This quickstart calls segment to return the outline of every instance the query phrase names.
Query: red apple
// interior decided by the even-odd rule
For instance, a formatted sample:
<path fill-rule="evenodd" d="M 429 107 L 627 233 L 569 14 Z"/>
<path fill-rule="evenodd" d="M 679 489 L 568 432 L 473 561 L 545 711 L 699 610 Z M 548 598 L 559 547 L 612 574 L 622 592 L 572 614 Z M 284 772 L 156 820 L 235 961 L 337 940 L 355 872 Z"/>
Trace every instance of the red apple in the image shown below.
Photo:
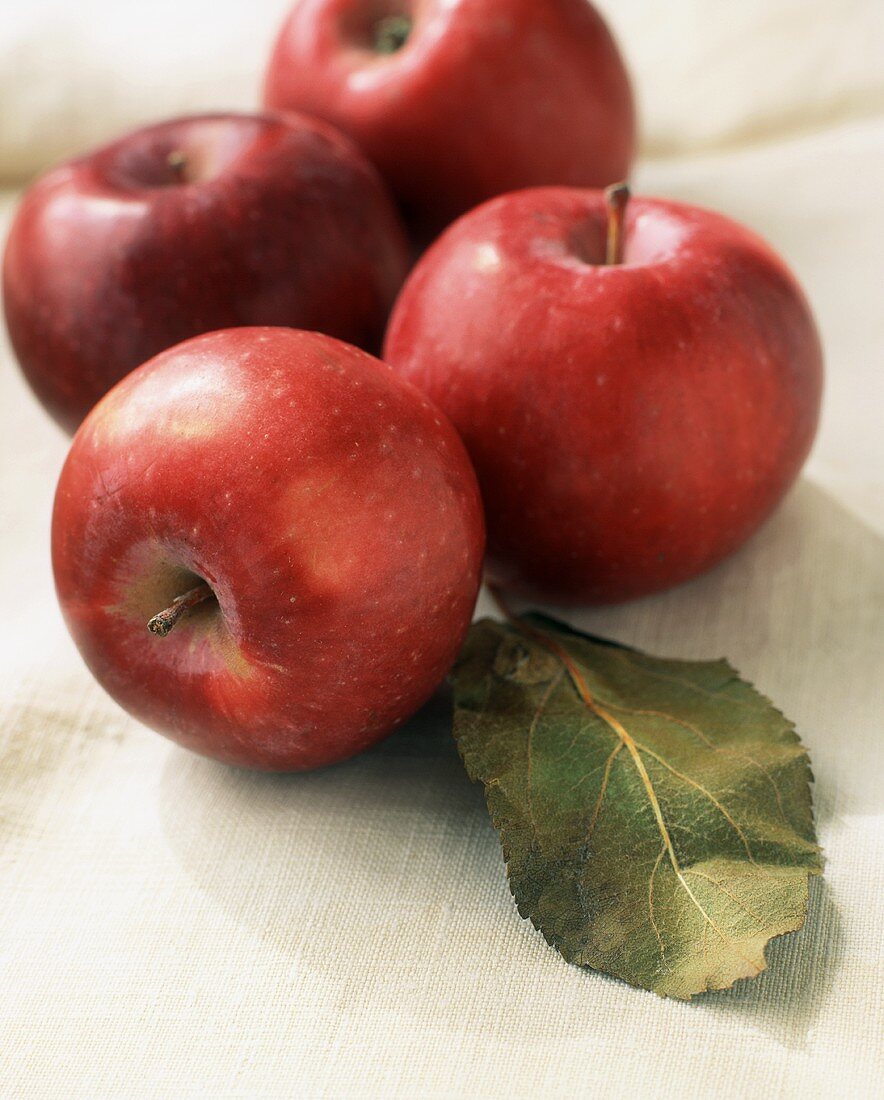
<path fill-rule="evenodd" d="M 343 759 L 378 741 L 415 711 L 444 679 L 468 627 L 479 584 L 484 538 L 480 499 L 470 462 L 454 429 L 425 398 L 376 359 L 330 337 L 278 328 L 237 328 L 196 337 L 156 357 L 122 381 L 91 412 L 76 435 L 58 486 L 52 528 L 53 562 L 59 600 L 74 640 L 95 677 L 122 706 L 145 723 L 196 751 L 224 761 L 271 770 L 303 770 Z"/>
<path fill-rule="evenodd" d="M 274 108 L 303 110 L 327 119 L 351 135 L 377 165 L 411 217 L 426 231 L 436 230 L 476 204 L 502 192 L 537 184 L 604 186 L 627 175 L 635 147 L 634 107 L 630 85 L 620 54 L 606 26 L 588 0 L 298 0 L 281 31 L 265 78 L 264 101 Z"/>
<path fill-rule="evenodd" d="M 473 458 L 486 506 L 490 575 L 499 585 L 556 602 L 609 603 L 665 589 L 714 565 L 740 545 L 768 516 L 796 477 L 814 438 L 821 396 L 822 356 L 814 321 L 800 288 L 781 260 L 753 233 L 718 214 L 674 202 L 640 197 L 629 203 L 621 229 L 623 189 L 612 189 L 610 212 L 601 192 L 547 187 L 504 196 L 463 217 L 436 242 L 408 279 L 392 315 L 384 357 L 450 415 Z"/>
<path fill-rule="evenodd" d="M 72 430 L 110 386 L 149 357 L 192 335 L 233 325 L 288 325 L 323 331 L 377 352 L 387 314 L 407 269 L 407 248 L 399 219 L 377 174 L 350 142 L 324 123 L 293 116 L 219 114 L 179 119 L 148 127 L 48 172 L 27 192 L 11 230 L 4 263 L 5 310 L 13 346 L 34 392 L 61 424 Z"/>

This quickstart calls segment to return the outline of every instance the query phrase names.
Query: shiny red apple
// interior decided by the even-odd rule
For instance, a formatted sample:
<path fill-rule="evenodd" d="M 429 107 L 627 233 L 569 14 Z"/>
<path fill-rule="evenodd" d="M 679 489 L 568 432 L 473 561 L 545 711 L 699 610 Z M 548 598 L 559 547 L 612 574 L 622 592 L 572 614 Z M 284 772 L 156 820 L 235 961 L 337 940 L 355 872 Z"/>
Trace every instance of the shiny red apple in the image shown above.
<path fill-rule="evenodd" d="M 596 604 L 618 601 L 661 590 L 702 572 L 736 549 L 769 515 L 798 474 L 814 438 L 821 398 L 822 356 L 814 321 L 802 292 L 783 262 L 754 234 L 717 213 L 661 199 L 635 198 L 623 212 L 625 189 L 611 189 L 608 207 L 601 192 L 550 187 L 499 197 L 462 218 L 431 247 L 408 280 L 392 313 L 384 358 L 446 411 L 462 435 L 476 467 L 486 509 L 490 574 L 499 585 L 556 602 Z"/>
<path fill-rule="evenodd" d="M 281 30 L 266 74 L 264 102 L 273 108 L 303 110 L 329 120 L 351 135 L 377 165 L 411 217 L 425 231 L 438 230 L 462 212 L 499 193 L 536 184 L 603 186 L 627 175 L 635 147 L 634 107 L 630 84 L 618 49 L 600 16 L 587 0 L 298 0 Z"/>
<path fill-rule="evenodd" d="M 10 337 L 25 374 L 38 397 L 61 424 L 72 430 L 113 383 L 153 355 L 197 333 L 238 325 L 288 325 L 322 331 L 377 352 L 387 314 L 407 269 L 407 248 L 399 220 L 381 180 L 351 142 L 322 122 L 294 116 L 217 114 L 179 119 L 138 130 L 105 147 L 51 170 L 27 191 L 10 232 L 4 263 L 4 298 Z"/>
<path fill-rule="evenodd" d="M 159 355 L 116 386 L 87 417 L 74 440 L 57 489 L 52 529 L 53 563 L 59 600 L 74 640 L 96 678 L 117 701 L 140 720 L 192 749 L 228 762 L 271 770 L 302 770 L 341 760 L 381 739 L 422 705 L 446 675 L 467 630 L 479 585 L 484 539 L 482 510 L 473 470 L 455 430 L 431 403 L 379 361 L 330 337 L 280 328 L 238 328 L 197 337 Z"/>

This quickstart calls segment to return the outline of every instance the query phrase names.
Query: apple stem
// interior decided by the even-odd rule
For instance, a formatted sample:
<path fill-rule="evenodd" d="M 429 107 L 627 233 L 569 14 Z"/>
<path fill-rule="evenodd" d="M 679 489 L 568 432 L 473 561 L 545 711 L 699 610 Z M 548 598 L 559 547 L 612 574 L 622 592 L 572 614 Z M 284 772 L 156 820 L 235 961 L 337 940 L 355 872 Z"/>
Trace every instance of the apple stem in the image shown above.
<path fill-rule="evenodd" d="M 186 614 L 189 610 L 213 596 L 213 590 L 204 580 L 197 585 L 173 600 L 170 606 L 159 613 L 149 620 L 147 627 L 150 632 L 160 637 L 165 637 L 173 628 L 182 616 Z"/>
<path fill-rule="evenodd" d="M 620 265 L 623 260 L 623 225 L 626 208 L 631 194 L 628 183 L 622 182 L 610 186 L 604 191 L 608 215 L 606 253 L 606 265 Z"/>

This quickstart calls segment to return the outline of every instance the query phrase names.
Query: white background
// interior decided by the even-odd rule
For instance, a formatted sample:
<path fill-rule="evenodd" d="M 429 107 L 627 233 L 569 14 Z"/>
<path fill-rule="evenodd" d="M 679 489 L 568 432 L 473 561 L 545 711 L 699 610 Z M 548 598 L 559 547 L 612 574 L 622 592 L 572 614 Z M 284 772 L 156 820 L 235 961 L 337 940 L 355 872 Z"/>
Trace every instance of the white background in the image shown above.
<path fill-rule="evenodd" d="M 52 492 L 67 443 L 30 396 L 0 342 L 0 964 L 0 1094 L 17 1097 L 380 1096 L 873 1096 L 881 1087 L 882 732 L 884 653 L 884 264 L 884 10 L 879 0 L 621 0 L 604 4 L 638 79 L 644 131 L 638 188 L 716 207 L 760 230 L 791 262 L 816 308 L 827 351 L 828 381 L 822 431 L 804 479 L 769 525 L 738 555 L 708 576 L 660 597 L 572 618 L 595 631 L 672 656 L 728 656 L 796 721 L 814 761 L 818 826 L 828 861 L 805 931 L 770 948 L 770 970 L 756 982 L 682 1006 L 566 966 L 515 913 L 482 799 L 462 774 L 439 704 L 386 744 L 348 765 L 303 777 L 257 777 L 193 757 L 132 722 L 92 684 L 63 630 L 52 592 L 46 539 Z M 0 209 L 7 220 L 22 182 L 41 166 L 138 121 L 179 110 L 254 104 L 262 59 L 285 4 L 279 0 L 116 3 L 111 0 L 0 2 Z"/>

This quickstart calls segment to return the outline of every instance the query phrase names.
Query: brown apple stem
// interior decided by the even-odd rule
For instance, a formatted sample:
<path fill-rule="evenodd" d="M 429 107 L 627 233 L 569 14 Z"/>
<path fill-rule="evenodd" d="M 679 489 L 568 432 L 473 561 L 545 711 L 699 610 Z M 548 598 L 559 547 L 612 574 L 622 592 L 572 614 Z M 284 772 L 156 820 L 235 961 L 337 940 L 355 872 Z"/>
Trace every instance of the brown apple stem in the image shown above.
<path fill-rule="evenodd" d="M 605 189 L 605 199 L 608 213 L 606 255 L 606 265 L 621 265 L 623 258 L 623 224 L 627 205 L 631 194 L 628 184 L 624 182 L 620 182 Z"/>
<path fill-rule="evenodd" d="M 165 637 L 173 628 L 182 616 L 186 614 L 189 610 L 215 595 L 207 582 L 202 581 L 197 585 L 173 600 L 170 606 L 159 613 L 149 620 L 147 627 L 150 632 L 160 637 Z"/>

